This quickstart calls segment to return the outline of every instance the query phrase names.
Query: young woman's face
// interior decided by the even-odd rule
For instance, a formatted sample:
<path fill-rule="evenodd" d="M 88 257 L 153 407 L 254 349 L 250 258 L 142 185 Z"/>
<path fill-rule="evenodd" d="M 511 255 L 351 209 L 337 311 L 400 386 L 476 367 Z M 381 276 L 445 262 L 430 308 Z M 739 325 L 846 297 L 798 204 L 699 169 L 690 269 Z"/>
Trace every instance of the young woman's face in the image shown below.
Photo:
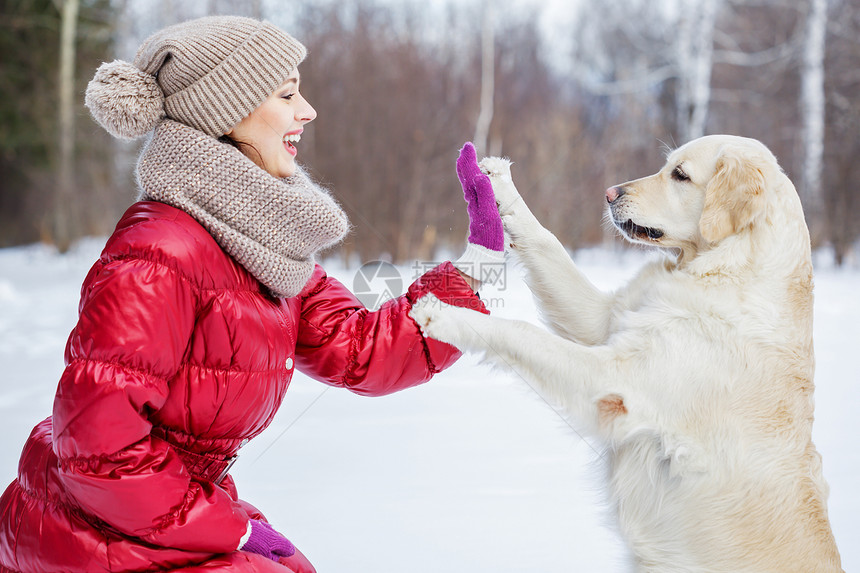
<path fill-rule="evenodd" d="M 256 164 L 272 175 L 281 178 L 295 174 L 297 149 L 295 145 L 300 139 L 304 124 L 313 120 L 316 116 L 316 111 L 299 92 L 299 75 L 297 70 L 293 70 L 286 82 L 279 87 L 259 106 L 226 134 L 240 143 L 239 148 Z"/>

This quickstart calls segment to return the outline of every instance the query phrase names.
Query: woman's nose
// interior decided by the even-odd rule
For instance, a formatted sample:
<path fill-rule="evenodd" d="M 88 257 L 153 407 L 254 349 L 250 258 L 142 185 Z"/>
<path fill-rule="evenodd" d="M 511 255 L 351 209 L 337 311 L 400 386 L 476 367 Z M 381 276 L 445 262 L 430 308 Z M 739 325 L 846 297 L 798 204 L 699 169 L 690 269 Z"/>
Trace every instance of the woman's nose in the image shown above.
<path fill-rule="evenodd" d="M 304 122 L 308 122 L 312 121 L 317 117 L 317 113 L 315 109 L 310 105 L 310 103 L 303 99 L 303 103 L 304 105 L 299 108 L 297 115 L 299 120 Z"/>

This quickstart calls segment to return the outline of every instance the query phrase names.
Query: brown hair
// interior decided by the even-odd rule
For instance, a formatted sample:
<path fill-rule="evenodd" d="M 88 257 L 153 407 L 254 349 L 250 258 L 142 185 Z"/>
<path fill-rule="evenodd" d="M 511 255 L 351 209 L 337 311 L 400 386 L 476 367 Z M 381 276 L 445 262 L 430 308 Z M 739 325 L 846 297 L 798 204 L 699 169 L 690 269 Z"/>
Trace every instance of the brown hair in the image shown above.
<path fill-rule="evenodd" d="M 227 134 L 218 137 L 218 141 L 232 146 L 248 157 L 251 158 L 248 154 L 245 149 L 248 148 L 252 149 L 259 159 L 259 160 L 265 170 L 265 163 L 259 150 L 251 144 L 237 139 Z"/>

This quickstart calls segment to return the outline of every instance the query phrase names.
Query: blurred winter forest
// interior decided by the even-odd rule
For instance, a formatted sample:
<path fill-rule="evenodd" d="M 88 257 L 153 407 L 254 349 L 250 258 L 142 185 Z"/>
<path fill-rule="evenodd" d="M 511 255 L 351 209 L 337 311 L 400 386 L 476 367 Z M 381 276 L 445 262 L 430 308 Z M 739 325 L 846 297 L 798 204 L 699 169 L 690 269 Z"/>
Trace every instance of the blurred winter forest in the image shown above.
<path fill-rule="evenodd" d="M 705 133 L 731 133 L 760 139 L 773 150 L 801 193 L 816 246 L 831 246 L 840 262 L 855 256 L 860 227 L 860 0 L 607 0 L 603 2 L 350 0 L 0 0 L 0 247 L 43 240 L 64 249 L 80 236 L 108 234 L 125 208 L 135 200 L 133 165 L 141 143 L 114 140 L 92 121 L 82 101 L 86 85 L 101 62 L 119 58 L 131 61 L 141 40 L 160 27 L 213 12 L 262 17 L 282 26 L 308 46 L 310 56 L 301 66 L 303 93 L 319 113 L 299 145 L 299 158 L 320 181 L 331 187 L 349 212 L 355 227 L 342 252 L 364 259 L 431 258 L 441 249 L 459 249 L 466 234 L 467 220 L 453 165 L 462 142 L 473 139 L 482 154 L 505 154 L 514 160 L 514 178 L 536 215 L 571 248 L 613 240 L 602 223 L 605 187 L 651 173 L 661 166 L 666 150 Z"/>

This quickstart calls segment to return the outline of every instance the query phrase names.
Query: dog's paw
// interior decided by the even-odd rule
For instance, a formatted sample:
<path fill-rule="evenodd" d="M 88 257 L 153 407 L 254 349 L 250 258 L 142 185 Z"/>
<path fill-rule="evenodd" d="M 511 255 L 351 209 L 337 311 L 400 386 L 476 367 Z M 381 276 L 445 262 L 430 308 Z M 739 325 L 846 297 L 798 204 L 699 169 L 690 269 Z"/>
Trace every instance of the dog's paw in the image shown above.
<path fill-rule="evenodd" d="M 510 169 L 511 162 L 507 159 L 498 157 L 486 157 L 478 165 L 484 173 L 489 176 L 494 192 L 496 201 L 499 211 L 502 215 L 512 213 L 519 207 L 523 205 L 521 197 L 512 180 Z"/>
<path fill-rule="evenodd" d="M 411 310 L 410 315 L 420 328 L 424 336 L 445 342 L 456 346 L 459 340 L 457 334 L 459 330 L 454 307 L 443 302 L 433 295 L 429 294 L 416 301 Z"/>
<path fill-rule="evenodd" d="M 479 168 L 492 179 L 495 178 L 511 180 L 510 167 L 512 163 L 509 159 L 495 156 L 490 156 L 482 159 L 479 163 Z"/>
<path fill-rule="evenodd" d="M 410 317 L 416 322 L 423 332 L 426 327 L 429 326 L 433 319 L 435 314 L 434 310 L 441 302 L 434 294 L 427 294 L 416 301 L 413 305 L 409 313 Z"/>

